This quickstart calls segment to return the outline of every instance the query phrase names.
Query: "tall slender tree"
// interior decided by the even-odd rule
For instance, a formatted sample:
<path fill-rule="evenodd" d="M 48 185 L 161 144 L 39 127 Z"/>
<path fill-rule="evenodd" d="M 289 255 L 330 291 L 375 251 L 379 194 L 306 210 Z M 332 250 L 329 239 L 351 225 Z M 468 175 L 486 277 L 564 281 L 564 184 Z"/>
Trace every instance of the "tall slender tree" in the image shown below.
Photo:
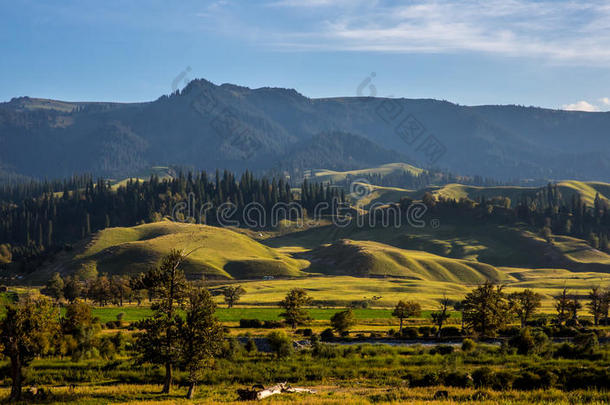
<path fill-rule="evenodd" d="M 149 271 L 143 278 L 143 284 L 159 299 L 150 306 L 153 311 L 152 317 L 137 322 L 136 327 L 143 331 L 136 337 L 136 347 L 140 362 L 150 362 L 165 365 L 165 377 L 162 392 L 169 393 L 173 382 L 173 369 L 179 359 L 180 347 L 180 340 L 178 335 L 182 320 L 177 311 L 177 305 L 182 304 L 188 291 L 188 284 L 180 266 L 186 256 L 182 251 L 173 250 L 163 258 L 161 264 L 156 268 Z"/>

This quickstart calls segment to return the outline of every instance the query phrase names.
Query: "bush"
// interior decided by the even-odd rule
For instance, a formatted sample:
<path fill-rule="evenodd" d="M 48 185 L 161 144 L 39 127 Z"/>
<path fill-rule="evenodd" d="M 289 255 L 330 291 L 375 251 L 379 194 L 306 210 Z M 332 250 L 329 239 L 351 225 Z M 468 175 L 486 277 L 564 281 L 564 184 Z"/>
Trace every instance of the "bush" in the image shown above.
<path fill-rule="evenodd" d="M 418 328 L 418 332 L 425 338 L 429 337 L 431 333 L 431 328 L 428 326 L 423 326 Z"/>
<path fill-rule="evenodd" d="M 411 327 L 406 327 L 408 328 L 403 328 L 402 333 L 402 338 L 409 339 L 414 339 L 418 338 L 418 332 L 417 328 Z"/>
<path fill-rule="evenodd" d="M 249 353 L 253 353 L 257 351 L 257 347 L 254 341 L 251 337 L 248 337 L 248 338 L 244 346 L 246 351 Z"/>
<path fill-rule="evenodd" d="M 297 334 L 303 335 L 305 337 L 309 337 L 313 335 L 313 331 L 311 328 L 308 328 L 304 329 L 298 329 L 294 332 Z"/>
<path fill-rule="evenodd" d="M 469 352 L 475 349 L 476 348 L 476 344 L 472 339 L 466 338 L 462 340 L 462 343 L 461 350 L 465 352 Z"/>
<path fill-rule="evenodd" d="M 543 369 L 536 372 L 531 370 L 526 370 L 522 371 L 520 375 L 516 378 L 513 384 L 513 388 L 521 390 L 527 390 L 544 389 L 552 387 L 557 381 L 557 376 L 549 370 Z"/>
<path fill-rule="evenodd" d="M 267 338 L 272 350 L 278 358 L 285 357 L 289 356 L 292 352 L 293 346 L 292 341 L 288 335 L 283 331 L 273 331 L 268 334 Z"/>
<path fill-rule="evenodd" d="M 475 386 L 479 388 L 484 387 L 489 387 L 495 384 L 495 374 L 491 368 L 487 367 L 482 367 L 475 370 L 472 374 L 473 382 Z"/>
<path fill-rule="evenodd" d="M 326 328 L 320 335 L 320 337 L 322 341 L 331 341 L 335 338 L 333 330 L 330 328 Z"/>
<path fill-rule="evenodd" d="M 520 327 L 514 326 L 510 326 L 498 330 L 498 334 L 501 336 L 509 337 L 513 337 L 519 335 L 521 331 Z"/>
<path fill-rule="evenodd" d="M 240 319 L 239 323 L 239 327 L 242 328 L 262 328 L 263 326 L 263 322 L 258 319 Z"/>
<path fill-rule="evenodd" d="M 445 327 L 441 329 L 441 334 L 440 332 L 441 337 L 456 337 L 461 336 L 461 332 L 459 328 L 457 327 L 449 326 L 451 327 Z"/>
<path fill-rule="evenodd" d="M 524 355 L 533 354 L 539 354 L 549 347 L 549 340 L 545 333 L 539 331 L 534 334 L 533 335 L 530 328 L 525 328 L 516 335 L 511 338 L 508 343 L 510 347 L 516 348 L 518 354 Z"/>
<path fill-rule="evenodd" d="M 281 321 L 277 321 L 267 320 L 263 322 L 263 328 L 269 329 L 273 329 L 282 328 L 284 325 L 285 324 Z"/>
<path fill-rule="evenodd" d="M 453 346 L 443 345 L 438 345 L 430 350 L 430 354 L 435 354 L 446 355 L 450 354 L 454 352 L 454 348 Z"/>
<path fill-rule="evenodd" d="M 444 381 L 444 385 L 453 387 L 457 387 L 464 388 L 471 387 L 473 384 L 473 379 L 470 374 L 456 371 L 450 373 L 446 375 Z"/>

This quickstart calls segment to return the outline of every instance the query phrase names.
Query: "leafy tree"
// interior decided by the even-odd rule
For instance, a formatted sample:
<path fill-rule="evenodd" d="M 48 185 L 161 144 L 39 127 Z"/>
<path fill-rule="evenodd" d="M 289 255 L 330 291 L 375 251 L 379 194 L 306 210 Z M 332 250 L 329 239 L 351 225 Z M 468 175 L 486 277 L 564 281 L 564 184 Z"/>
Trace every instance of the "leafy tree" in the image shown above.
<path fill-rule="evenodd" d="M 481 336 L 492 336 L 497 329 L 505 325 L 509 319 L 509 307 L 501 286 L 496 286 L 492 283 L 488 281 L 467 294 L 464 300 L 464 320 L 467 326 Z"/>
<path fill-rule="evenodd" d="M 399 333 L 402 333 L 403 325 L 403 319 L 411 317 L 419 316 L 421 313 L 421 305 L 414 301 L 404 301 L 400 300 L 397 304 L 393 312 L 392 311 L 392 316 L 399 318 L 400 322 L 400 326 Z"/>
<path fill-rule="evenodd" d="M 10 361 L 10 374 L 12 381 L 10 400 L 20 401 L 23 381 L 23 373 L 33 359 L 45 353 L 49 350 L 51 342 L 58 331 L 58 325 L 59 311 L 49 301 L 43 298 L 36 299 L 29 296 L 21 299 L 16 303 L 7 305 L 4 318 L 0 322 L 0 348 L 2 352 Z"/>
<path fill-rule="evenodd" d="M 605 298 L 604 294 L 599 287 L 593 287 L 588 295 L 590 301 L 586 304 L 589 310 L 589 313 L 593 316 L 594 320 L 594 324 L 597 326 L 599 324 L 599 320 L 604 316 L 604 304 Z"/>
<path fill-rule="evenodd" d="M 560 326 L 569 319 L 569 306 L 570 298 L 568 294 L 568 289 L 563 287 L 561 294 L 555 297 L 554 296 L 555 302 L 555 308 L 557 312 L 557 322 Z"/>
<path fill-rule="evenodd" d="M 293 348 L 292 341 L 288 335 L 283 331 L 272 331 L 266 336 L 273 352 L 276 354 L 277 358 L 286 357 L 291 353 Z"/>
<path fill-rule="evenodd" d="M 108 302 L 112 300 L 112 293 L 110 280 L 108 279 L 107 275 L 103 274 L 91 282 L 88 289 L 87 294 L 93 301 L 98 303 L 101 306 L 105 306 Z"/>
<path fill-rule="evenodd" d="M 508 301 L 511 309 L 515 312 L 519 319 L 521 324 L 521 328 L 524 328 L 538 308 L 540 308 L 542 299 L 543 296 L 529 289 L 526 289 L 520 292 L 514 292 L 508 295 Z"/>
<path fill-rule="evenodd" d="M 445 296 L 440 302 L 440 306 L 439 310 L 431 313 L 431 315 L 433 322 L 437 327 L 437 337 L 440 337 L 441 332 L 444 322 L 451 316 L 448 312 L 448 308 L 450 301 Z"/>
<path fill-rule="evenodd" d="M 351 308 L 346 309 L 346 310 L 335 313 L 330 319 L 330 323 L 334 330 L 341 334 L 342 333 L 347 332 L 350 328 L 356 324 L 354 314 Z"/>
<path fill-rule="evenodd" d="M 246 292 L 246 290 L 240 286 L 228 286 L 223 290 L 224 299 L 227 304 L 228 308 L 232 308 Z"/>
<path fill-rule="evenodd" d="M 67 276 L 64 283 L 63 294 L 64 298 L 70 302 L 74 302 L 81 294 L 82 289 L 81 284 L 75 277 Z"/>
<path fill-rule="evenodd" d="M 75 302 L 67 305 L 65 315 L 62 320 L 62 328 L 64 340 L 73 342 L 72 355 L 73 360 L 77 361 L 83 358 L 87 358 L 94 357 L 95 345 L 95 337 L 100 329 L 100 325 L 94 322 L 90 305 L 82 302 Z"/>
<path fill-rule="evenodd" d="M 57 301 L 61 300 L 63 297 L 64 281 L 60 275 L 60 274 L 56 272 L 51 277 L 48 281 L 43 291 L 44 294 L 49 296 L 53 298 Z"/>
<path fill-rule="evenodd" d="M 162 392 L 169 393 L 173 381 L 172 372 L 180 353 L 180 346 L 179 331 L 182 324 L 182 319 L 176 311 L 176 305 L 182 304 L 188 292 L 188 284 L 180 266 L 186 256 L 182 251 L 173 250 L 163 258 L 160 265 L 146 273 L 142 282 L 159 300 L 150 305 L 153 312 L 153 316 L 136 323 L 136 327 L 144 332 L 138 334 L 135 347 L 139 355 L 139 361 L 165 365 L 165 377 Z"/>
<path fill-rule="evenodd" d="M 575 323 L 578 323 L 578 312 L 581 308 L 582 310 L 582 305 L 578 299 L 577 297 L 573 297 L 568 301 L 567 306 L 567 308 L 570 320 Z"/>
<path fill-rule="evenodd" d="M 129 278 L 120 275 L 116 275 L 111 278 L 110 284 L 110 289 L 111 293 L 116 301 L 122 306 L 125 299 L 128 299 L 131 295 L 132 291 L 130 286 L 130 282 Z"/>
<path fill-rule="evenodd" d="M 189 387 L 187 398 L 192 400 L 196 384 L 200 378 L 201 371 L 221 352 L 224 332 L 222 326 L 215 316 L 216 306 L 209 292 L 205 289 L 200 289 L 193 289 L 189 292 L 187 303 L 185 307 L 185 320 L 180 329 L 181 350 L 180 355 L 182 367 L 188 372 Z"/>
<path fill-rule="evenodd" d="M 311 304 L 312 298 L 308 296 L 306 291 L 304 289 L 296 288 L 290 291 L 280 303 L 280 307 L 284 308 L 284 312 L 280 314 L 291 327 L 295 329 L 297 325 L 305 324 L 307 321 L 311 319 L 307 311 L 303 307 Z"/>

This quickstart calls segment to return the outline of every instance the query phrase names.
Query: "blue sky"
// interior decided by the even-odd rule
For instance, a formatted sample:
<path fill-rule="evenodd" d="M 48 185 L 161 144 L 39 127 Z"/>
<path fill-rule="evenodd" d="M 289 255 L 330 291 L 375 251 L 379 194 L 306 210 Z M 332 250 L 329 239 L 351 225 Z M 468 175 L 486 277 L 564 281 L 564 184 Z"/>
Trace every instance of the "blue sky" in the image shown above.
<path fill-rule="evenodd" d="M 185 79 L 204 78 L 218 84 L 227 82 L 253 87 L 269 86 L 294 88 L 308 97 L 355 96 L 362 81 L 372 76 L 372 81 L 359 92 L 365 95 L 444 99 L 462 104 L 519 104 L 557 108 L 610 111 L 610 2 L 534 1 L 519 0 L 455 1 L 266 0 L 172 1 L 14 1 L 0 0 L 0 101 L 23 95 L 70 100 L 135 101 L 153 100 L 172 91 L 172 82 L 182 87 Z"/>

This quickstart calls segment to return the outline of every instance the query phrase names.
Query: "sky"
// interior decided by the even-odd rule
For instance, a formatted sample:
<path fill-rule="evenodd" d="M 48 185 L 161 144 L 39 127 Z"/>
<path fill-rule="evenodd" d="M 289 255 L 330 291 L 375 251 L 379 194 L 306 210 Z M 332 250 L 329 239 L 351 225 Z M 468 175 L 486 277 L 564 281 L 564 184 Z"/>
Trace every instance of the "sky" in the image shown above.
<path fill-rule="evenodd" d="M 72 101 L 150 101 L 184 86 L 189 79 L 204 78 L 217 84 L 230 83 L 256 88 L 265 86 L 292 88 L 312 98 L 361 95 L 441 99 L 465 105 L 510 104 L 591 111 L 610 111 L 610 1 L 574 1 L 484 0 L 480 1 L 270 0 L 164 1 L 158 0 L 0 1 L 0 102 L 19 96 L 41 97 Z"/>

